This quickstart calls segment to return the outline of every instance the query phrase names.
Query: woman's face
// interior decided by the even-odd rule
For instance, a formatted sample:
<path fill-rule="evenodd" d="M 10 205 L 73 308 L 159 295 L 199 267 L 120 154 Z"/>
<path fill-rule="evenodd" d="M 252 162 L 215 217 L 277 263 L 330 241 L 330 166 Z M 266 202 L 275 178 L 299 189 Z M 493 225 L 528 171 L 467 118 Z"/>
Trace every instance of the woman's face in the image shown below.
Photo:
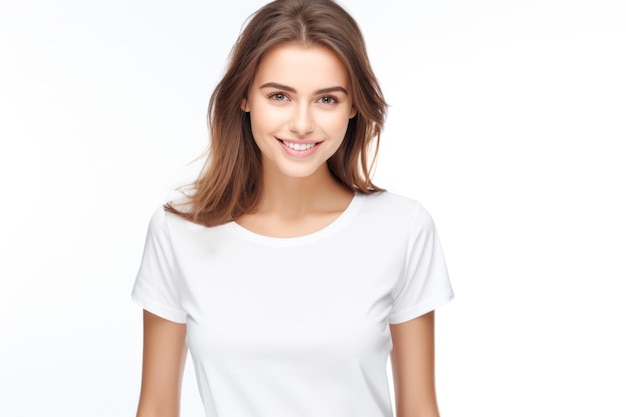
<path fill-rule="evenodd" d="M 284 175 L 294 177 L 309 177 L 319 170 L 337 150 L 343 141 L 349 121 L 356 113 L 353 107 L 348 74 L 342 63 L 333 52 L 323 47 L 286 44 L 273 49 L 263 58 L 258 67 L 247 98 L 242 103 L 242 110 L 250 112 L 251 127 L 255 142 L 261 151 L 264 170 L 275 168 Z"/>

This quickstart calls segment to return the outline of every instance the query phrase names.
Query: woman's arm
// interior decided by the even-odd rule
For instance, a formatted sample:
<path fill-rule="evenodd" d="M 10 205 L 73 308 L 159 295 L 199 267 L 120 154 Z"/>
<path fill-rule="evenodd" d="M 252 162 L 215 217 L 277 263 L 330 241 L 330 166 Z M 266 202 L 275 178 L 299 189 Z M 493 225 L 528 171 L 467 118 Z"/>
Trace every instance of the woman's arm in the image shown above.
<path fill-rule="evenodd" d="M 439 417 L 435 386 L 434 363 L 434 311 L 400 324 L 390 325 L 393 348 L 390 354 L 393 374 L 397 417 Z"/>
<path fill-rule="evenodd" d="M 185 340 L 186 330 L 186 325 L 172 322 L 162 318 L 144 310 L 143 318 L 144 326 L 143 361 L 141 390 L 137 417 L 179 417 L 180 395 L 182 379 L 187 352 Z"/>

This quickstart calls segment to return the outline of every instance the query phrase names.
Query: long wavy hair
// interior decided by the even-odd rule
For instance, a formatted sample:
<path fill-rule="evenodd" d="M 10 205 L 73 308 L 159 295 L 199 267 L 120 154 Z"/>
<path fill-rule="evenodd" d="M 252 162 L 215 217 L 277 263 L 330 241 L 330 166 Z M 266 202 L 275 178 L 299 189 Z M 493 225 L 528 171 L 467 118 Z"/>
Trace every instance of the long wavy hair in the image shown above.
<path fill-rule="evenodd" d="M 357 115 L 350 119 L 345 137 L 340 147 L 327 162 L 330 171 L 336 180 L 349 190 L 366 194 L 383 191 L 371 181 L 371 168 L 375 161 L 381 133 L 386 116 L 387 106 L 370 64 L 362 34 L 355 20 L 342 8 L 331 0 L 276 0 L 264 6 L 251 16 L 231 52 L 229 64 L 225 74 L 212 94 L 209 104 L 208 115 L 211 143 L 203 170 L 192 185 L 186 199 L 185 209 L 179 209 L 174 203 L 168 203 L 165 209 L 192 222 L 208 226 L 224 224 L 254 210 L 260 196 L 262 180 L 261 153 L 253 139 L 249 114 L 242 110 L 241 103 L 247 96 L 260 61 L 273 48 L 285 44 L 299 44 L 307 46 L 322 46 L 334 52 L 347 69 L 353 93 L 353 103 Z"/>

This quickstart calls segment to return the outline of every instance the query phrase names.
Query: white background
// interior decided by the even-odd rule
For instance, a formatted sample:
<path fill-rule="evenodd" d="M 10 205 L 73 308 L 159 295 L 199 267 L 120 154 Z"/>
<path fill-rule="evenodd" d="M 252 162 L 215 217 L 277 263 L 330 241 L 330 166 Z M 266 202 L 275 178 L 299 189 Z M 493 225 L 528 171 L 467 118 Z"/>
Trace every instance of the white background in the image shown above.
<path fill-rule="evenodd" d="M 457 298 L 438 312 L 437 371 L 442 416 L 626 416 L 626 362 L 624 282 L 626 275 L 626 162 L 626 2 L 617 0 L 447 0 L 426 2 L 345 0 L 343 4 L 362 25 L 375 70 L 391 106 L 375 179 L 383 187 L 421 200 L 437 222 Z M 224 69 L 226 57 L 245 19 L 262 1 L 213 2 L 209 1 L 33 1 L 3 0 L 0 4 L 0 406 L 0 416 L 134 416 L 140 383 L 141 312 L 129 299 L 150 215 L 179 186 L 192 180 L 200 165 L 191 163 L 208 144 L 205 116 L 209 95 Z M 192 369 L 187 367 L 182 416 L 202 415 Z"/>

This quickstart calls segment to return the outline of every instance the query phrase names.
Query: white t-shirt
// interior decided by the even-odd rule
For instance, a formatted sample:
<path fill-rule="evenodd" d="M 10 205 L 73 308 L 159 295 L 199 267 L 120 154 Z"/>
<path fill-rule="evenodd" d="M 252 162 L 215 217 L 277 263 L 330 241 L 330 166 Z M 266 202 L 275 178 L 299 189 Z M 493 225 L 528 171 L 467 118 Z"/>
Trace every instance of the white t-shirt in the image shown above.
<path fill-rule="evenodd" d="M 293 238 L 273 238 L 253 233 L 234 222 L 209 228 L 189 222 L 160 208 L 155 212 L 150 223 L 142 262 L 132 293 L 133 300 L 146 310 L 171 321 L 187 324 L 187 343 L 193 360 L 200 392 L 208 417 L 349 417 L 392 417 L 392 410 L 386 368 L 392 345 L 389 324 L 401 323 L 429 312 L 452 299 L 453 295 L 438 237 L 430 215 L 415 201 L 387 192 L 370 195 L 356 194 L 348 207 L 332 224 L 312 234 Z"/>

